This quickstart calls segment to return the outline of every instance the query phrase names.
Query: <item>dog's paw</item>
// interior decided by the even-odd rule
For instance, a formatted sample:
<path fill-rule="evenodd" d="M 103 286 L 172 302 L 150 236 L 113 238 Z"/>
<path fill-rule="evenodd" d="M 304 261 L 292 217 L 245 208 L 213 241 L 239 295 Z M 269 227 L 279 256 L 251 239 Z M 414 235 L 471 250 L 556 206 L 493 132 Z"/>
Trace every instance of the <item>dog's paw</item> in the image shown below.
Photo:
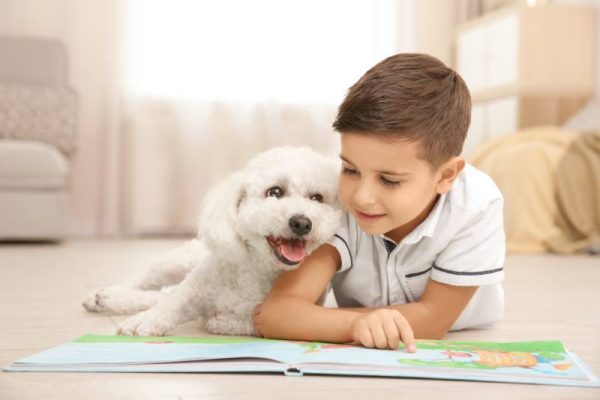
<path fill-rule="evenodd" d="M 173 328 L 173 324 L 153 312 L 146 311 L 138 314 L 126 320 L 122 323 L 119 326 L 116 333 L 119 335 L 132 336 L 164 336 L 167 332 Z"/>
<path fill-rule="evenodd" d="M 100 290 L 85 300 L 82 304 L 85 309 L 90 312 L 102 312 L 106 311 L 117 314 L 134 314 L 148 309 L 155 305 L 160 299 L 164 297 L 164 294 L 158 291 L 146 291 L 124 286 L 112 286 Z"/>
<path fill-rule="evenodd" d="M 105 293 L 105 288 L 88 297 L 81 305 L 89 312 L 102 312 L 108 310 L 106 301 L 107 297 Z"/>
<path fill-rule="evenodd" d="M 121 300 L 126 297 L 128 290 L 129 289 L 117 286 L 110 287 L 104 288 L 89 296 L 81 305 L 89 312 L 94 312 L 115 311 L 116 307 Z"/>

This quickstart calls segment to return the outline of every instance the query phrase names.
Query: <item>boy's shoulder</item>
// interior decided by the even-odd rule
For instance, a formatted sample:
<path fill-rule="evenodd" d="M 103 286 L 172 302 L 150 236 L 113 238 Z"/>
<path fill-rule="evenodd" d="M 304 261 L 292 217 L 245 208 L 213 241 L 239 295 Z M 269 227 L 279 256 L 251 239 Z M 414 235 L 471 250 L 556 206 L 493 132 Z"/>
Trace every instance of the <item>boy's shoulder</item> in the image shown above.
<path fill-rule="evenodd" d="M 459 207 L 467 211 L 476 212 L 496 201 L 502 201 L 503 197 L 499 189 L 491 177 L 470 164 L 466 164 L 465 167 L 458 176 L 447 196 L 447 201 L 454 206 Z"/>

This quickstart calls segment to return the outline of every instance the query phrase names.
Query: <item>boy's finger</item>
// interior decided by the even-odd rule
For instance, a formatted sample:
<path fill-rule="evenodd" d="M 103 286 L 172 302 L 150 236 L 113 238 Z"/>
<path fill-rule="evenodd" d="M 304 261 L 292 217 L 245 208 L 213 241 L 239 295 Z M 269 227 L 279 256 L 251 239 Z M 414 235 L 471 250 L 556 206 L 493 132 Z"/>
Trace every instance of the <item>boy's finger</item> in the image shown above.
<path fill-rule="evenodd" d="M 411 353 L 416 351 L 416 346 L 414 338 L 414 334 L 412 328 L 406 319 L 399 313 L 393 318 L 400 332 L 401 339 L 405 346 L 407 352 Z"/>
<path fill-rule="evenodd" d="M 253 315 L 252 319 L 253 321 L 254 330 L 255 336 L 260 337 L 262 337 L 263 336 L 261 330 L 260 332 L 259 324 L 259 320 L 258 315 Z"/>
<path fill-rule="evenodd" d="M 372 336 L 369 329 L 367 328 L 362 331 L 359 335 L 359 337 L 361 344 L 365 347 L 369 348 L 373 348 L 374 344 Z"/>
<path fill-rule="evenodd" d="M 384 331 L 383 327 L 380 323 L 373 326 L 370 326 L 370 329 L 371 335 L 374 341 L 375 346 L 379 349 L 384 349 L 388 347 L 388 344 L 385 332 Z"/>
<path fill-rule="evenodd" d="M 252 315 L 255 316 L 261 312 L 262 307 L 262 303 L 259 303 L 254 307 Z"/>
<path fill-rule="evenodd" d="M 263 337 L 262 333 L 261 332 L 257 326 L 255 324 L 254 329 L 254 333 L 256 337 Z"/>
<path fill-rule="evenodd" d="M 397 350 L 399 345 L 400 339 L 400 332 L 398 327 L 393 319 L 386 319 L 383 323 L 383 327 L 387 340 L 387 347 L 393 350 Z"/>

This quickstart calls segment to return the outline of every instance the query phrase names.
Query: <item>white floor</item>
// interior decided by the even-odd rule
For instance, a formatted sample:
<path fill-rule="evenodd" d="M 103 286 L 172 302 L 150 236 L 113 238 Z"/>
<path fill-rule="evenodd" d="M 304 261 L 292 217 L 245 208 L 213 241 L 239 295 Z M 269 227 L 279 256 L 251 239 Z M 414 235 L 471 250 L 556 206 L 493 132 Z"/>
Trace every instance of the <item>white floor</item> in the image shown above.
<path fill-rule="evenodd" d="M 435 398 L 490 399 L 600 399 L 600 389 L 590 389 L 526 385 L 400 379 L 345 378 L 341 377 L 287 377 L 275 375 L 181 374 L 138 374 L 10 373 L 0 372 L 0 399 L 211 399 L 303 399 L 307 398 L 350 399 L 370 398 L 375 399 L 399 398 L 424 399 Z M 86 333 L 113 334 L 116 322 L 123 318 L 87 314 L 79 304 L 93 289 L 117 283 L 140 274 L 151 260 L 178 244 L 180 240 L 138 240 L 134 241 L 76 241 L 58 245 L 0 245 L 0 366 L 30 354 L 68 341 Z M 446 338 L 454 340 L 484 340 L 493 341 L 559 339 L 571 350 L 579 354 L 596 373 L 600 375 L 600 257 L 509 256 L 506 265 L 507 278 L 505 286 L 507 294 L 506 319 L 491 329 L 452 333 Z M 178 328 L 173 333 L 179 335 L 200 335 L 198 324 L 190 323 Z"/>

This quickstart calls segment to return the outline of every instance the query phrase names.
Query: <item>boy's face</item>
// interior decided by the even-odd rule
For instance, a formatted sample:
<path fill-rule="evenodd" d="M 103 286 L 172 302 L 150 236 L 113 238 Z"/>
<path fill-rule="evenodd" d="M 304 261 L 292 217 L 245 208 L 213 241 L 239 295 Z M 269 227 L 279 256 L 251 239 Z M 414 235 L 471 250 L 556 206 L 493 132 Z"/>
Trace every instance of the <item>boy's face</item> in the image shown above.
<path fill-rule="evenodd" d="M 427 216 L 435 204 L 438 194 L 448 192 L 455 176 L 448 182 L 448 173 L 443 166 L 434 171 L 428 162 L 417 157 L 419 146 L 419 142 L 411 142 L 401 139 L 388 139 L 384 140 L 373 135 L 363 135 L 356 133 L 343 133 L 341 137 L 341 147 L 342 169 L 339 182 L 339 193 L 343 204 L 354 216 L 363 231 L 369 234 L 385 234 L 393 240 L 398 241 L 420 224 Z M 456 175 L 465 164 L 459 157 L 454 161 L 459 163 Z"/>

